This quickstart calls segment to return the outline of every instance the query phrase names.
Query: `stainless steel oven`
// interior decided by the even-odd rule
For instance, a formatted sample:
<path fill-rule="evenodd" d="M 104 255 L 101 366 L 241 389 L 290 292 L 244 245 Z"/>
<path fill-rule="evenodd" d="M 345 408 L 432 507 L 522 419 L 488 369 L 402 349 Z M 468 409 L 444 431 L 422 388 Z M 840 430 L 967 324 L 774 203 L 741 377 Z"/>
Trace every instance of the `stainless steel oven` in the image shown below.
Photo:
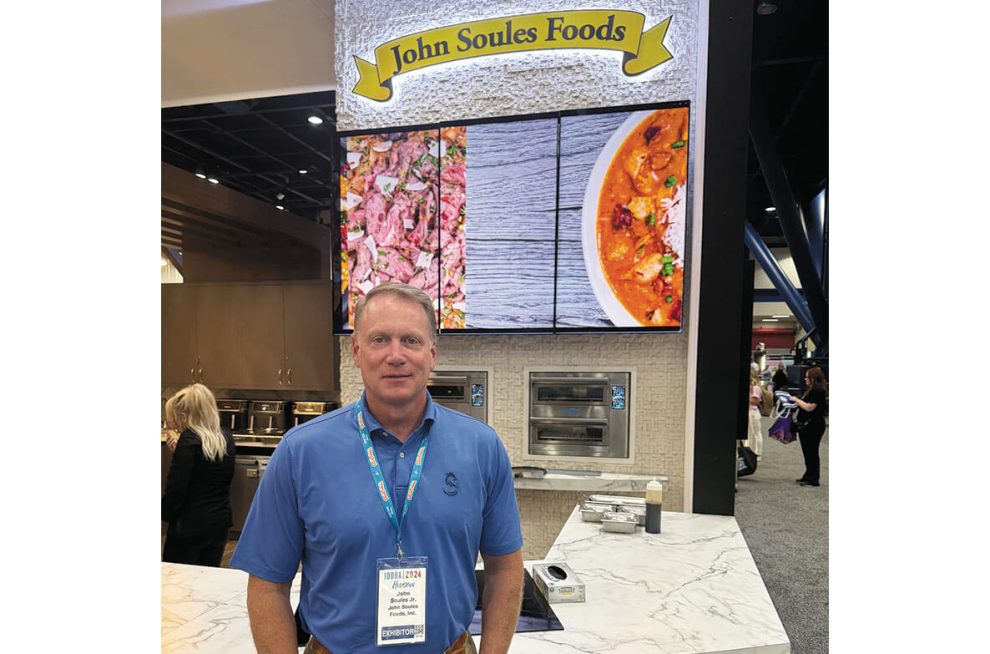
<path fill-rule="evenodd" d="M 531 372 L 529 399 L 529 454 L 551 456 L 576 456 L 618 458 L 629 458 L 629 372 Z"/>
<path fill-rule="evenodd" d="M 230 491 L 232 510 L 232 531 L 241 532 L 257 489 L 268 465 L 271 456 L 259 456 L 237 455 L 235 459 L 235 472 Z"/>
<path fill-rule="evenodd" d="M 428 390 L 434 402 L 474 417 L 482 421 L 487 422 L 488 383 L 486 371 L 435 371 L 431 376 L 428 382 Z"/>

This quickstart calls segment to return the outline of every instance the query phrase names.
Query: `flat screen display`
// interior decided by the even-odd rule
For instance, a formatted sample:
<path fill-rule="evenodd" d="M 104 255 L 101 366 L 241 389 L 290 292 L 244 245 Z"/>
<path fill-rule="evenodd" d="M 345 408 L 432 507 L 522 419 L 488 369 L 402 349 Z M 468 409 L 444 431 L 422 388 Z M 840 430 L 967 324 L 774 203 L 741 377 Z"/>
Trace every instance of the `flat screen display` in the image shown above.
<path fill-rule="evenodd" d="M 337 333 L 351 332 L 355 305 L 371 288 L 391 280 L 419 287 L 433 299 L 440 330 L 473 332 L 660 331 L 680 331 L 683 311 L 689 137 L 688 102 L 605 110 L 561 113 L 339 135 L 340 195 L 339 270 L 340 300 L 334 328 Z"/>

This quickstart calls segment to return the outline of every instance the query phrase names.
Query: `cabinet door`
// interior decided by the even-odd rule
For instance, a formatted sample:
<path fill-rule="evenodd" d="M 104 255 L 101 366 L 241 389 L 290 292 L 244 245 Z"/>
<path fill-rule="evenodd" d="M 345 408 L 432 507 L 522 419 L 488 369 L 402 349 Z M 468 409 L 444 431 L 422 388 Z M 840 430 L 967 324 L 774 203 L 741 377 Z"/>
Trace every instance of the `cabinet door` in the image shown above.
<path fill-rule="evenodd" d="M 197 288 L 178 284 L 161 284 L 161 313 L 162 335 L 161 368 L 162 376 L 161 382 L 163 387 L 176 390 L 196 381 L 195 370 L 197 363 L 196 327 L 197 319 Z"/>
<path fill-rule="evenodd" d="M 286 387 L 283 326 L 283 294 L 281 285 L 250 285 L 235 287 L 239 298 L 239 316 L 237 322 L 237 341 L 240 352 L 240 388 L 271 390 L 280 390 Z"/>
<path fill-rule="evenodd" d="M 237 287 L 225 285 L 213 285 L 198 287 L 197 310 L 197 339 L 198 355 L 201 360 L 200 366 L 197 370 L 199 381 L 214 389 L 237 388 L 240 381 L 240 370 L 238 346 L 236 336 L 236 325 L 238 318 L 238 298 L 234 290 Z"/>
<path fill-rule="evenodd" d="M 333 390 L 338 374 L 333 340 L 330 308 L 331 290 L 327 284 L 284 285 L 284 322 L 287 381 L 290 389 L 305 390 Z"/>

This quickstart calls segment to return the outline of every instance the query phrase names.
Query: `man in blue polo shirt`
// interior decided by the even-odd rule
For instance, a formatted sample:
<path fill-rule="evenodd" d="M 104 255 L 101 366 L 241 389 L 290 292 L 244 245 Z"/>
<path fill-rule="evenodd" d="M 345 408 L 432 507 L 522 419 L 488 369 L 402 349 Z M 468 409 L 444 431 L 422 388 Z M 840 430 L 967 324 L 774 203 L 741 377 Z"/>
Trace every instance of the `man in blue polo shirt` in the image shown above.
<path fill-rule="evenodd" d="M 276 449 L 257 492 L 231 564 L 249 573 L 248 608 L 255 645 L 260 653 L 297 653 L 295 623 L 289 599 L 290 583 L 302 563 L 300 616 L 311 637 L 306 653 L 469 654 L 476 651 L 467 630 L 478 597 L 474 571 L 479 551 L 485 564 L 486 578 L 482 614 L 481 653 L 506 653 L 517 623 L 523 583 L 521 532 L 509 458 L 495 432 L 484 423 L 433 403 L 425 387 L 436 360 L 436 319 L 431 299 L 408 285 L 389 283 L 372 289 L 357 307 L 352 342 L 353 358 L 362 375 L 365 391 L 357 402 L 292 429 Z"/>

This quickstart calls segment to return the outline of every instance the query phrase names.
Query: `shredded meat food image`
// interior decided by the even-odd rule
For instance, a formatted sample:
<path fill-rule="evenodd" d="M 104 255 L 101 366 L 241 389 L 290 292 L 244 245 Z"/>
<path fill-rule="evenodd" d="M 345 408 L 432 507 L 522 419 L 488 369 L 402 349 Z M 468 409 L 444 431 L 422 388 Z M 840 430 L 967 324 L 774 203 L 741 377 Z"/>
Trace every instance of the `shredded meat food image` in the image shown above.
<path fill-rule="evenodd" d="M 341 254 L 342 292 L 348 299 L 347 324 L 352 327 L 356 302 L 375 286 L 390 281 L 407 283 L 426 292 L 434 301 L 441 328 L 463 328 L 465 321 L 464 277 L 465 273 L 465 235 L 466 185 L 465 181 L 466 127 L 453 127 L 440 130 L 411 131 L 342 138 L 346 157 L 341 169 Z"/>
<path fill-rule="evenodd" d="M 688 107 L 656 110 L 634 128 L 615 153 L 604 179 L 599 197 L 596 232 L 601 269 L 615 296 L 626 310 L 643 326 L 680 326 L 683 299 L 685 202 L 688 153 Z"/>

